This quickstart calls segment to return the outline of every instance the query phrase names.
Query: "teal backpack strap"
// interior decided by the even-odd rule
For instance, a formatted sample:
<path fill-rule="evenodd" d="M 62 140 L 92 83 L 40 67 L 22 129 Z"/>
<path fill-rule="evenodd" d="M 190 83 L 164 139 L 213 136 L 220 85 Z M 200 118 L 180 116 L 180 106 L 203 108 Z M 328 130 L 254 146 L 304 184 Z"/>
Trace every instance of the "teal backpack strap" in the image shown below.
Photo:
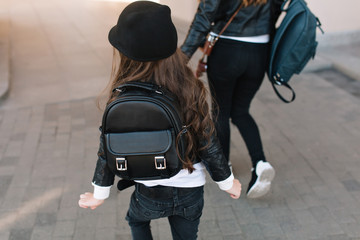
<path fill-rule="evenodd" d="M 294 101 L 296 96 L 295 92 L 289 84 L 285 82 L 284 82 L 280 84 L 282 85 L 280 86 L 285 86 L 287 88 L 292 92 L 292 96 L 290 100 L 285 99 L 280 93 L 275 86 L 276 85 L 278 84 L 272 83 L 272 86 L 276 94 L 282 101 L 286 103 L 290 103 Z"/>

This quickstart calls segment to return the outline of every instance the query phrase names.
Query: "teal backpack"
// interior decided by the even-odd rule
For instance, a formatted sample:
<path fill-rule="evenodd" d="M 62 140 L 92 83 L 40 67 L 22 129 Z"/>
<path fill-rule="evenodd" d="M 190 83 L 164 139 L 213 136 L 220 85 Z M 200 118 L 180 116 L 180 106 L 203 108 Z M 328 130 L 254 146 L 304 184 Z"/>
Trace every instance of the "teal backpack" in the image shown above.
<path fill-rule="evenodd" d="M 293 74 L 299 74 L 303 69 L 311 58 L 314 58 L 316 52 L 316 48 L 318 44 L 316 40 L 316 29 L 318 26 L 322 33 L 321 24 L 319 20 L 309 9 L 305 1 L 303 0 L 291 0 L 287 8 L 284 7 L 289 0 L 285 0 L 281 8 L 286 13 L 280 25 L 276 30 L 272 43 L 269 68 L 267 73 L 275 92 L 280 99 L 286 103 L 289 103 L 295 100 L 295 92 L 288 83 Z M 292 96 L 290 100 L 285 99 L 276 88 L 276 85 L 285 87 L 291 90 Z"/>

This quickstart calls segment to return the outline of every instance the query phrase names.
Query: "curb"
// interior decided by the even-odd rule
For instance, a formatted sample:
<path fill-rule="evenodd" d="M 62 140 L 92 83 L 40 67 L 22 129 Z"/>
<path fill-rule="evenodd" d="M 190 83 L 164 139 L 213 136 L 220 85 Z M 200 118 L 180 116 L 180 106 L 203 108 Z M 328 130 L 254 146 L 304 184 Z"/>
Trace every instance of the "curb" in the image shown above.
<path fill-rule="evenodd" d="M 317 40 L 319 43 L 318 50 L 321 50 L 336 47 L 343 45 L 348 45 L 355 44 L 360 42 L 360 30 L 356 30 L 352 31 L 333 32 L 327 33 L 326 30 L 324 34 L 321 34 L 318 30 L 317 33 Z"/>
<path fill-rule="evenodd" d="M 360 43 L 360 31 L 347 31 L 349 32 L 329 33 L 330 34 L 325 33 L 324 35 L 320 34 L 318 35 L 318 39 L 319 44 L 316 55 L 314 61 L 310 61 L 304 70 L 304 71 L 309 72 L 320 70 L 333 68 L 338 71 L 355 80 L 360 81 L 360 58 L 351 54 L 347 51 L 342 51 L 342 46 L 354 46 L 359 49 Z"/>
<path fill-rule="evenodd" d="M 302 72 L 307 73 L 315 72 L 321 70 L 333 68 L 334 66 L 333 62 L 325 57 L 320 53 L 315 54 L 315 58 L 310 60 L 303 70 Z"/>
<path fill-rule="evenodd" d="M 9 45 L 9 22 L 7 17 L 3 18 L 0 18 L 0 100 L 6 97 L 9 91 L 10 83 L 10 66 Z"/>
<path fill-rule="evenodd" d="M 360 60 L 358 57 L 352 56 L 348 54 L 344 54 L 340 51 L 328 51 L 330 52 L 325 52 L 321 55 L 328 59 L 328 61 L 332 63 L 332 67 L 340 72 L 341 72 L 347 76 L 355 80 L 360 81 L 360 70 L 359 68 L 360 64 Z"/>

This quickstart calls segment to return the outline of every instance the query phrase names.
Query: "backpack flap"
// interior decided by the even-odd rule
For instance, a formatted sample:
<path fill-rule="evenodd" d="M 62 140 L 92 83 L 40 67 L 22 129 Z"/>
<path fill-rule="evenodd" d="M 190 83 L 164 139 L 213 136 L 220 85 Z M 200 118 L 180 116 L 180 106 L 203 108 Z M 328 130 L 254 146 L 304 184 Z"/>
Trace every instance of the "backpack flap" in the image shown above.
<path fill-rule="evenodd" d="M 107 151 L 107 160 L 109 166 L 115 174 L 122 178 L 128 179 L 141 180 L 159 179 L 159 178 L 168 178 L 175 174 L 169 169 L 176 169 L 181 168 L 175 150 L 174 152 L 175 138 L 173 130 L 161 130 L 159 131 L 138 132 L 118 133 L 113 133 L 105 134 L 106 147 Z"/>

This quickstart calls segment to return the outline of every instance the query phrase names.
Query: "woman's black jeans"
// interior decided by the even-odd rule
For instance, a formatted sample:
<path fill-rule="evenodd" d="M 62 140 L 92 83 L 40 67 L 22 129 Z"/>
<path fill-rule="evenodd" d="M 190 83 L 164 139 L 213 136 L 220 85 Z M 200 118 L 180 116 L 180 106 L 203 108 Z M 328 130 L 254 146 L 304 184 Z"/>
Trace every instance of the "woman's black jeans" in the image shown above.
<path fill-rule="evenodd" d="M 264 154 L 259 131 L 256 123 L 249 112 L 251 102 L 263 81 L 264 76 L 268 61 L 269 44 L 265 43 L 250 43 L 225 39 L 219 39 L 214 48 L 208 60 L 208 68 L 207 72 L 209 81 L 210 89 L 218 108 L 214 107 L 214 118 L 216 122 L 216 128 L 219 139 L 224 151 L 225 156 L 229 161 L 230 141 L 230 131 L 229 118 L 236 125 L 245 142 L 251 158 L 254 167 L 259 160 L 266 160 Z"/>
<path fill-rule="evenodd" d="M 131 228 L 132 236 L 133 240 L 153 240 L 150 228 L 150 220 L 167 217 L 170 224 L 172 236 L 174 240 L 193 240 L 197 239 L 198 228 L 204 204 L 203 191 L 203 186 L 194 188 L 157 187 L 153 187 L 149 188 L 141 184 L 135 184 L 136 188 L 131 198 L 130 205 L 126 218 Z M 169 226 L 160 226 L 166 228 Z"/>

